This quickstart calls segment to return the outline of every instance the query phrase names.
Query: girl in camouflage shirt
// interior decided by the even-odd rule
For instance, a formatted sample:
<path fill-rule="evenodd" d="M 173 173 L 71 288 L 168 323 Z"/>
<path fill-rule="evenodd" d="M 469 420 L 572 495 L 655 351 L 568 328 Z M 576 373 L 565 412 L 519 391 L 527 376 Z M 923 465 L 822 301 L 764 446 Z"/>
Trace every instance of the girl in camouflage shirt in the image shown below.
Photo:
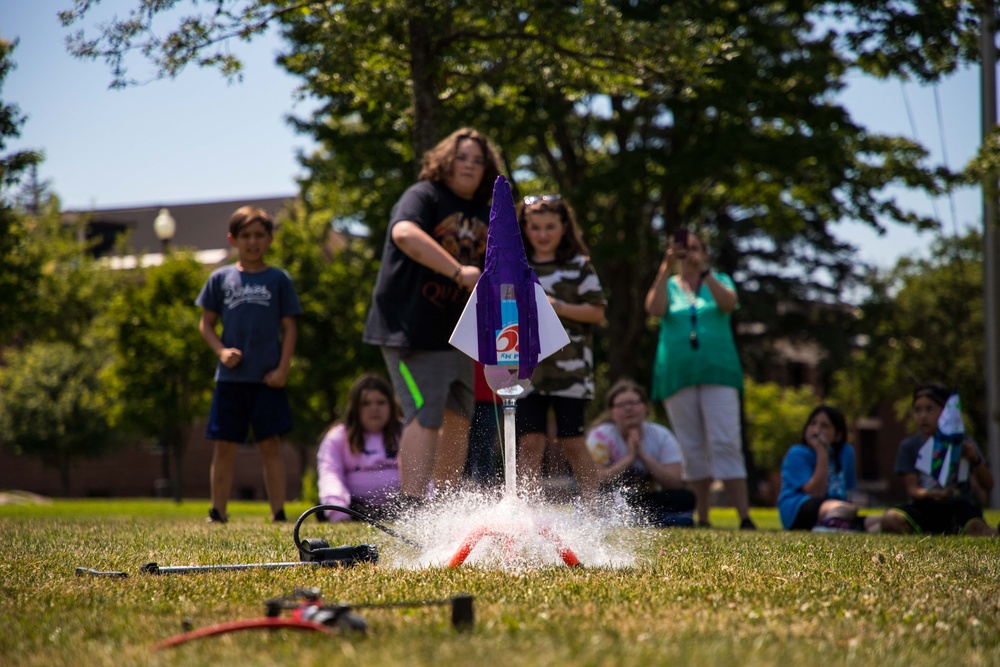
<path fill-rule="evenodd" d="M 584 435 L 584 414 L 587 402 L 594 396 L 592 336 L 593 325 L 604 320 L 606 300 L 600 281 L 592 264 L 571 208 L 559 195 L 527 196 L 519 206 L 518 219 L 528 259 L 570 339 L 570 344 L 541 362 L 533 372 L 531 393 L 518 400 L 516 421 L 519 435 L 518 476 L 530 484 L 538 484 L 547 442 L 549 409 L 555 412 L 556 435 L 573 470 L 579 488 L 585 500 L 595 500 L 597 492 L 597 476 L 595 464 L 586 447 Z"/>

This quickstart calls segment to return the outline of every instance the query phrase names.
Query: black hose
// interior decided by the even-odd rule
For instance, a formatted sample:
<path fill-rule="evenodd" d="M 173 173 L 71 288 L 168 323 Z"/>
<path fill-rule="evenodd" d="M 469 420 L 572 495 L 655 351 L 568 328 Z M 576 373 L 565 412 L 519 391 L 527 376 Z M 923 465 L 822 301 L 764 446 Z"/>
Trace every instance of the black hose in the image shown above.
<path fill-rule="evenodd" d="M 307 510 L 298 518 L 293 531 L 293 541 L 301 553 L 310 554 L 312 550 L 302 543 L 299 536 L 299 530 L 301 525 L 308 516 L 318 511 L 329 510 L 341 512 L 365 522 L 395 538 L 419 549 L 424 549 L 423 545 L 404 536 L 362 513 L 342 506 L 321 504 Z"/>

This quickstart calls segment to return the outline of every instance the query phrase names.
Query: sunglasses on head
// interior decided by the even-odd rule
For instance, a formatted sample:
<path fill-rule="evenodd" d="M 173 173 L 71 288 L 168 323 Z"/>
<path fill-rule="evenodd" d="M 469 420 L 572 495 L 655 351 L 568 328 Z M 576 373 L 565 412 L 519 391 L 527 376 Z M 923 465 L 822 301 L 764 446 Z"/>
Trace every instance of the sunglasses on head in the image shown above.
<path fill-rule="evenodd" d="M 525 206 L 532 206 L 538 204 L 558 204 L 562 202 L 562 196 L 557 194 L 547 194 L 545 195 L 535 195 L 524 197 L 523 202 Z"/>

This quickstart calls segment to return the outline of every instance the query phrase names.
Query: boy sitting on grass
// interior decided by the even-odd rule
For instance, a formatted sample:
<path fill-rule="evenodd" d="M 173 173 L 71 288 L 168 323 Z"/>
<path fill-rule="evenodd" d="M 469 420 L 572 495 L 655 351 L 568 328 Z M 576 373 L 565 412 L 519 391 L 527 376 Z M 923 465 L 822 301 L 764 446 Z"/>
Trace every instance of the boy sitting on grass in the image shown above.
<path fill-rule="evenodd" d="M 960 474 L 965 461 L 969 471 L 963 480 L 961 473 L 954 484 L 942 485 L 939 478 L 920 469 L 919 461 L 931 456 L 934 434 L 938 429 L 939 419 L 952 392 L 939 384 L 925 384 L 914 390 L 912 407 L 918 433 L 901 442 L 896 464 L 896 473 L 902 477 L 909 501 L 904 504 L 888 510 L 882 518 L 881 532 L 902 534 L 919 533 L 996 537 L 998 533 L 985 522 L 983 513 L 976 492 L 988 494 L 995 482 L 982 453 L 972 440 L 964 439 L 961 449 Z"/>

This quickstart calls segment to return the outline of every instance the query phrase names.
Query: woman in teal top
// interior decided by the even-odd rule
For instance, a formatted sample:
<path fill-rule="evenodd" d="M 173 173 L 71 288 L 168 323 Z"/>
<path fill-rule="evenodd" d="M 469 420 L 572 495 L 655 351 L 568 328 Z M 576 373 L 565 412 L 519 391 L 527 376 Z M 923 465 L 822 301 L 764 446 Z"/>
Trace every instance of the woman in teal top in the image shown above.
<path fill-rule="evenodd" d="M 685 480 L 696 495 L 699 526 L 708 526 L 709 492 L 713 479 L 721 480 L 741 519 L 741 528 L 754 529 L 750 518 L 745 465 L 741 450 L 740 397 L 743 387 L 743 375 L 730 324 L 731 313 L 738 307 L 738 299 L 733 281 L 728 275 L 714 272 L 708 267 L 707 243 L 699 236 L 682 229 L 674 233 L 653 284 L 646 295 L 645 308 L 650 315 L 661 318 L 659 340 L 653 375 L 653 399 L 663 401 L 683 453 Z"/>

